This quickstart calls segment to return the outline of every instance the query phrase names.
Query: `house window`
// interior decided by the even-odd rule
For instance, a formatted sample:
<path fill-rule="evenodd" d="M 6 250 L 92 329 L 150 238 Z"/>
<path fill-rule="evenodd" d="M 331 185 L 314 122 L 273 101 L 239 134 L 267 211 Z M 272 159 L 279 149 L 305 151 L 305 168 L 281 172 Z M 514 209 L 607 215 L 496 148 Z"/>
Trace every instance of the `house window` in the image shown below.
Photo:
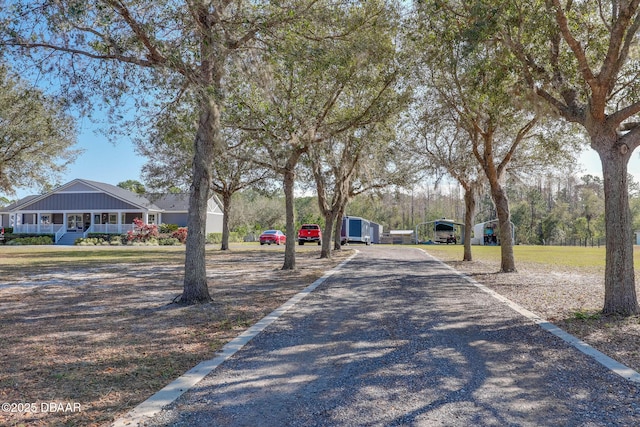
<path fill-rule="evenodd" d="M 109 224 L 117 224 L 117 214 L 113 213 L 115 214 L 109 214 Z"/>
<path fill-rule="evenodd" d="M 51 216 L 49 215 L 41 215 L 40 218 L 40 223 L 46 225 L 50 224 L 51 222 Z"/>
<path fill-rule="evenodd" d="M 151 224 L 156 224 L 156 215 L 154 214 L 149 214 L 148 217 L 148 223 Z"/>

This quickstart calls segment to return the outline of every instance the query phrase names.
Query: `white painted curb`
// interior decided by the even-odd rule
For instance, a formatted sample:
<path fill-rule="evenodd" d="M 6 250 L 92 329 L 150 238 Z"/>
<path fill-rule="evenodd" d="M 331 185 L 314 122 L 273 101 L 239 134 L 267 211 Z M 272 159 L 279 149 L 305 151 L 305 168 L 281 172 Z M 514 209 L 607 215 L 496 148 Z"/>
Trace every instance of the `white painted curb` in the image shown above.
<path fill-rule="evenodd" d="M 481 284 L 465 274 L 460 272 L 421 249 L 419 249 L 432 259 L 439 262 L 444 266 L 456 274 L 462 277 L 471 284 L 500 301 L 504 303 L 509 307 L 538 325 L 543 329 L 561 339 L 596 361 L 611 371 L 628 380 L 636 383 L 640 383 L 640 373 L 630 368 L 602 353 L 583 341 L 533 313 L 514 302 L 496 292 Z"/>
<path fill-rule="evenodd" d="M 251 340 L 288 310 L 307 296 L 327 279 L 342 268 L 358 254 L 357 249 L 355 253 L 291 298 L 286 302 L 224 346 L 217 357 L 210 360 L 202 362 L 191 369 L 140 404 L 122 417 L 114 421 L 112 427 L 136 426 L 160 412 L 163 407 L 171 403 L 200 381 L 207 375 L 242 348 Z"/>

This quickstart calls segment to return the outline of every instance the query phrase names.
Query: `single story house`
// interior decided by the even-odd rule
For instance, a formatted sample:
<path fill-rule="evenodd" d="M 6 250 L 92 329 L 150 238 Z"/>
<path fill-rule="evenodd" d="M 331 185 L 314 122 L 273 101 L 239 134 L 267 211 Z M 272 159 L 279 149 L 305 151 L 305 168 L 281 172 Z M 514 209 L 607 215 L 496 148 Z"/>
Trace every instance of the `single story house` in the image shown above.
<path fill-rule="evenodd" d="M 69 237 L 85 237 L 89 233 L 117 233 L 122 234 L 134 229 L 133 220 L 138 217 L 146 224 L 176 224 L 182 227 L 187 225 L 189 194 L 184 194 L 140 195 L 114 185 L 82 179 L 76 179 L 43 195 L 28 196 L 6 207 L 0 209 L 0 227 L 12 227 L 15 233 L 40 234 L 55 234 L 56 244 L 66 234 L 73 234 Z M 222 232 L 222 205 L 218 198 L 214 196 L 209 201 L 206 229 L 206 233 Z"/>

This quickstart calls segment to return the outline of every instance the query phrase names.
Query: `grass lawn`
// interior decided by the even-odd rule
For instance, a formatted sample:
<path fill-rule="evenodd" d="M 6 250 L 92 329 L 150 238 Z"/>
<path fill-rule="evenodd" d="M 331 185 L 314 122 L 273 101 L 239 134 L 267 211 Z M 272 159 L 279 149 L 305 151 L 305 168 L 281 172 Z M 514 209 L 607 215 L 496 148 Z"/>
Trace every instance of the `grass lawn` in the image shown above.
<path fill-rule="evenodd" d="M 605 264 L 605 247 L 549 246 L 515 245 L 514 252 L 516 267 L 521 263 L 542 264 L 548 266 L 563 268 L 584 268 L 592 272 L 604 272 Z M 462 260 L 464 249 L 462 245 L 419 245 L 419 247 L 446 261 Z M 474 260 L 499 262 L 501 254 L 500 246 L 472 246 L 472 255 Z M 636 267 L 640 267 L 640 247 L 635 246 L 634 263 Z"/>
<path fill-rule="evenodd" d="M 6 277 L 9 273 L 17 268 L 32 268 L 57 266 L 69 263 L 80 266 L 90 266 L 99 263 L 107 263 L 112 265 L 136 263 L 161 262 L 184 262 L 184 246 L 176 246 L 149 247 L 141 246 L 108 246 L 104 247 L 78 246 L 0 246 L 0 274 Z"/>
<path fill-rule="evenodd" d="M 14 407 L 16 412 L 0 411 L 0 426 L 106 426 L 201 361 L 211 359 L 224 344 L 269 313 L 349 255 L 351 251 L 339 251 L 332 260 L 319 260 L 319 247 L 297 246 L 297 271 L 282 271 L 284 246 L 261 247 L 256 244 L 233 245 L 231 251 L 220 252 L 217 245 L 207 250 L 207 269 L 212 303 L 185 307 L 170 302 L 181 294 L 184 263 L 184 247 L 38 247 L 0 246 L 0 403 L 33 403 L 35 411 L 25 411 L 24 406 Z M 42 413 L 42 404 L 48 405 L 53 402 L 73 410 L 68 412 Z"/>

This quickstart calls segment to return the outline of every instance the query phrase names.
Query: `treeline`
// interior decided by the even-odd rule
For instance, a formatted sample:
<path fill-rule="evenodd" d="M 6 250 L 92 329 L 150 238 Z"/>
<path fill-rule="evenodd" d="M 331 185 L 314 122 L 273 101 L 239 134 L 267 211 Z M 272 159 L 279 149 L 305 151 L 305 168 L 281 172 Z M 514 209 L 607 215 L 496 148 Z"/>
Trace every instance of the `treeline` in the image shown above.
<path fill-rule="evenodd" d="M 515 239 L 517 244 L 547 245 L 604 245 L 605 231 L 604 198 L 604 184 L 602 178 L 595 176 L 556 173 L 540 177 L 534 182 L 522 182 L 512 178 L 508 180 L 507 186 L 511 209 L 511 219 L 515 227 Z M 418 224 L 445 217 L 459 221 L 463 220 L 465 210 L 462 191 L 457 184 L 442 184 L 424 183 L 415 186 L 413 190 L 399 189 L 365 194 L 355 197 L 347 207 L 347 215 L 360 216 L 382 224 L 385 230 L 414 229 Z M 284 195 L 272 194 L 267 195 L 253 190 L 236 193 L 230 220 L 231 230 L 242 236 L 257 236 L 262 230 L 270 228 L 284 229 L 286 221 L 284 207 Z M 304 223 L 317 223 L 324 226 L 315 195 L 296 198 L 295 206 L 297 226 Z M 474 223 L 496 219 L 495 208 L 488 192 L 484 191 L 479 195 L 477 212 Z M 633 222 L 633 230 L 640 230 L 640 185 L 629 176 L 630 205 Z"/>

